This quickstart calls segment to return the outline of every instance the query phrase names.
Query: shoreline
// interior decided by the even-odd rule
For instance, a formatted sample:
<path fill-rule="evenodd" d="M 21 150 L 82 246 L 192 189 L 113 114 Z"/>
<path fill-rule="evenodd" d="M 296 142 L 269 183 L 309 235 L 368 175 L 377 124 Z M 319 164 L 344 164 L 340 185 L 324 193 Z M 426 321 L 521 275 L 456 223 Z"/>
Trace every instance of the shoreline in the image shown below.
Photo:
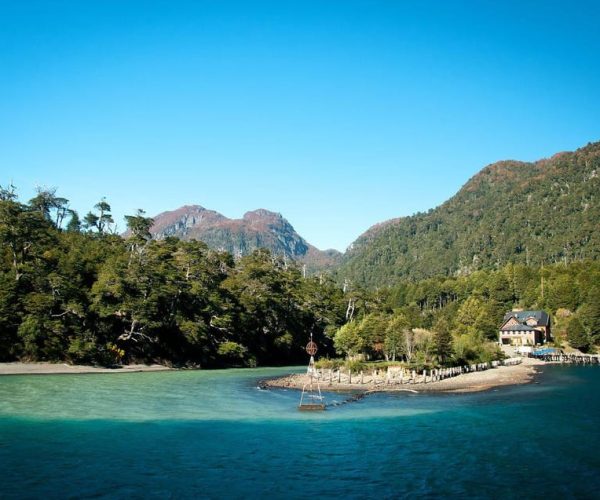
<path fill-rule="evenodd" d="M 0 376 L 23 375 L 46 375 L 83 374 L 106 373 L 116 374 L 117 373 L 136 373 L 145 372 L 172 371 L 177 369 L 158 364 L 148 365 L 141 364 L 123 365 L 113 368 L 111 368 L 83 365 L 70 365 L 66 363 L 61 363 L 39 362 L 34 363 L 18 362 L 9 362 L 5 363 L 0 363 Z"/>
<path fill-rule="evenodd" d="M 434 382 L 423 382 L 395 385 L 364 383 L 342 383 L 323 381 L 320 385 L 323 392 L 356 392 L 360 393 L 393 392 L 428 393 L 468 393 L 484 391 L 498 387 L 524 384 L 533 382 L 539 367 L 551 363 L 529 358 L 523 358 L 523 362 L 517 365 L 503 366 L 482 371 L 466 373 Z M 15 362 L 0 363 L 0 376 L 29 375 L 104 374 L 174 371 L 178 369 L 158 364 L 148 365 L 140 364 L 124 365 L 112 368 L 83 365 L 70 365 L 66 363 L 59 363 L 39 362 L 35 363 Z M 259 381 L 258 386 L 264 389 L 283 389 L 302 390 L 303 385 L 308 382 L 308 376 L 302 374 L 291 374 Z"/>
<path fill-rule="evenodd" d="M 501 366 L 482 371 L 467 373 L 435 382 L 403 384 L 393 385 L 365 383 L 366 384 L 354 383 L 350 384 L 325 381 L 320 383 L 321 392 L 353 392 L 357 391 L 363 393 L 388 392 L 435 393 L 471 393 L 485 391 L 499 387 L 532 383 L 540 367 L 546 364 L 542 361 L 529 358 L 523 358 L 523 362 L 517 365 Z M 306 374 L 292 374 L 261 381 L 259 387 L 266 389 L 284 389 L 301 390 L 308 381 Z"/>

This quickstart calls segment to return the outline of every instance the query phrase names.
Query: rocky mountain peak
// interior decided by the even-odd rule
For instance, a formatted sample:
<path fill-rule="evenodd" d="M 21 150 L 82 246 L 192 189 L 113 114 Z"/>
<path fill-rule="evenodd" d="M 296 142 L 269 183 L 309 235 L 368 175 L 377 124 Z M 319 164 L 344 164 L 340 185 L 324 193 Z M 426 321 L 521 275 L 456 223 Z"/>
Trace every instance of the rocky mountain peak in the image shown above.
<path fill-rule="evenodd" d="M 289 259 L 300 261 L 309 265 L 311 272 L 332 266 L 340 259 L 341 253 L 334 251 L 321 251 L 309 244 L 297 233 L 293 227 L 281 214 L 264 209 L 259 209 L 246 212 L 241 219 L 230 219 L 215 211 L 207 209 L 199 205 L 186 205 L 175 210 L 161 213 L 154 217 L 154 224 L 151 230 L 153 237 L 159 239 L 171 236 L 186 240 L 196 239 L 204 242 L 213 249 L 226 251 L 236 256 L 246 255 L 258 248 L 268 248 L 275 256 L 283 256 Z"/>
<path fill-rule="evenodd" d="M 279 213 L 273 212 L 266 209 L 259 208 L 255 210 L 246 212 L 243 216 L 243 219 L 249 220 L 262 219 L 268 219 L 281 220 L 285 218 Z"/>

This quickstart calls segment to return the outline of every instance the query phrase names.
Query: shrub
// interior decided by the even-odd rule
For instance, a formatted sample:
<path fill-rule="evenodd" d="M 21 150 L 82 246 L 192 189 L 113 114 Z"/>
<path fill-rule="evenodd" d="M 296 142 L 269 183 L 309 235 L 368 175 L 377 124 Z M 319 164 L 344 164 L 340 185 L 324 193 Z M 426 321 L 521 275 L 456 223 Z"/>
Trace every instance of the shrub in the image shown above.
<path fill-rule="evenodd" d="M 67 357 L 69 361 L 75 364 L 92 364 L 97 357 L 98 353 L 98 349 L 94 339 L 77 337 L 72 339 L 67 350 Z"/>
<path fill-rule="evenodd" d="M 454 349 L 454 358 L 455 364 L 460 365 L 489 362 L 490 361 L 503 359 L 503 354 L 499 347 L 495 343 L 486 341 L 479 335 L 461 335 L 455 338 Z"/>
<path fill-rule="evenodd" d="M 247 349 L 242 345 L 232 341 L 228 341 L 223 343 L 218 346 L 218 354 L 226 358 L 233 359 L 243 359 L 247 351 Z"/>
<path fill-rule="evenodd" d="M 348 370 L 352 372 L 357 372 L 364 371 L 367 367 L 367 366 L 363 361 L 357 360 L 348 360 L 344 362 L 344 367 Z"/>
<path fill-rule="evenodd" d="M 401 361 L 374 361 L 376 362 L 371 362 L 367 364 L 368 368 L 372 370 L 385 370 L 389 367 L 401 367 L 406 365 L 407 364 Z"/>
<path fill-rule="evenodd" d="M 339 358 L 330 359 L 328 358 L 321 358 L 315 362 L 316 368 L 331 369 L 338 369 L 344 365 L 344 360 Z"/>

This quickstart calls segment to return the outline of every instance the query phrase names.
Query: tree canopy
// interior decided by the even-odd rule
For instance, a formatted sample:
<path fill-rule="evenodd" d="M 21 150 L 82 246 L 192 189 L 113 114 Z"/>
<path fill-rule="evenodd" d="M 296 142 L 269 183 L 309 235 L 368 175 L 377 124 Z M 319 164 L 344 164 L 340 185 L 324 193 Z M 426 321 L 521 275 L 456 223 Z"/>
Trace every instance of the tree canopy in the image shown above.
<path fill-rule="evenodd" d="M 600 258 L 600 234 L 598 227 L 600 208 L 597 194 L 600 190 L 600 141 L 570 153 L 563 153 L 546 160 L 529 163 L 513 161 L 502 161 L 486 167 L 476 175 L 453 197 L 435 209 L 376 225 L 356 240 L 346 255 L 339 271 L 340 281 L 346 278 L 369 287 L 393 285 L 405 279 L 420 280 L 436 276 L 451 276 L 466 275 L 479 270 L 497 270 L 511 263 L 535 267 L 550 264 L 594 260 Z M 569 282 L 556 284 L 556 297 L 569 288 Z"/>
<path fill-rule="evenodd" d="M 103 198 L 79 225 L 75 211 L 66 226 L 50 212 L 57 206 L 68 207 L 68 200 L 56 197 L 55 190 L 40 193 L 28 204 L 19 203 L 13 189 L 2 189 L 0 202 L 0 359 L 65 360 L 76 362 L 109 364 L 114 362 L 149 361 L 206 366 L 217 366 L 291 363 L 306 358 L 303 348 L 312 332 L 326 350 L 331 341 L 323 332 L 342 326 L 346 306 L 342 290 L 326 277 L 303 277 L 299 268 L 260 249 L 237 261 L 229 254 L 211 250 L 201 241 L 185 242 L 172 238 L 157 241 L 150 238 L 149 229 L 153 221 L 141 211 L 126 217 L 129 235 L 126 239 L 113 233 L 110 206 Z"/>
<path fill-rule="evenodd" d="M 55 190 L 40 191 L 29 203 L 20 203 L 13 187 L 0 188 L 0 360 L 46 360 L 104 364 L 144 361 L 213 367 L 296 363 L 306 361 L 305 345 L 311 333 L 320 345 L 320 356 L 343 355 L 432 365 L 494 359 L 498 350 L 493 346 L 504 313 L 512 308 L 545 309 L 552 315 L 556 342 L 587 350 L 600 342 L 600 264 L 595 259 L 546 265 L 508 264 L 500 269 L 480 270 L 454 276 L 442 275 L 420 280 L 402 279 L 390 287 L 370 289 L 348 280 L 342 286 L 326 274 L 306 277 L 298 266 L 261 248 L 237 260 L 229 253 L 210 249 L 202 242 L 169 238 L 154 241 L 148 231 L 153 222 L 140 210 L 126 217 L 127 238 L 115 234 L 109 203 L 102 199 L 82 224 L 66 198 L 58 197 Z"/>

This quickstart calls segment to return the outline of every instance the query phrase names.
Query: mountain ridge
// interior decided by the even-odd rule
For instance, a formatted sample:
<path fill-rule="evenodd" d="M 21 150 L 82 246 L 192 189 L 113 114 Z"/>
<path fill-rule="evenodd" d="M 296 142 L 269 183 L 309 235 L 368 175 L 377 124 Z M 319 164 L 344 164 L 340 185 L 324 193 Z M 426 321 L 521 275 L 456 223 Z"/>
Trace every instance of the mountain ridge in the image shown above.
<path fill-rule="evenodd" d="M 401 278 L 423 279 L 437 275 L 453 275 L 470 272 L 482 268 L 494 268 L 506 263 L 542 263 L 587 258 L 599 258 L 600 244 L 596 221 L 600 219 L 600 211 L 598 202 L 600 161 L 600 142 L 593 142 L 573 152 L 561 152 L 534 162 L 504 160 L 487 165 L 467 181 L 456 194 L 435 208 L 409 216 L 392 219 L 374 225 L 357 238 L 344 255 L 339 271 L 342 276 L 367 286 L 391 285 Z"/>
<path fill-rule="evenodd" d="M 342 254 L 335 249 L 320 250 L 306 241 L 280 213 L 261 208 L 245 212 L 242 218 L 236 219 L 229 218 L 216 211 L 205 208 L 200 205 L 185 205 L 174 210 L 162 212 L 154 217 L 154 223 L 150 231 L 154 239 L 161 239 L 171 236 L 186 240 L 198 239 L 204 242 L 213 249 L 226 251 L 236 256 L 243 256 L 258 248 L 268 248 L 274 255 L 292 259 L 308 266 L 308 272 L 316 272 L 331 268 L 339 262 Z"/>
<path fill-rule="evenodd" d="M 268 248 L 272 253 L 307 265 L 311 273 L 334 269 L 340 281 L 346 278 L 366 286 L 383 286 L 393 284 L 402 279 L 425 279 L 433 276 L 468 274 L 479 269 L 496 268 L 508 263 L 540 264 L 600 257 L 600 243 L 596 220 L 600 220 L 600 210 L 596 193 L 600 193 L 600 142 L 593 142 L 573 152 L 563 151 L 536 161 L 502 160 L 487 165 L 466 181 L 452 197 L 428 211 L 382 221 L 368 228 L 342 253 L 332 249 L 322 251 L 307 242 L 280 213 L 261 208 L 246 212 L 240 219 L 233 219 L 199 205 L 187 205 L 157 215 L 151 232 L 157 240 L 168 236 L 205 241 L 209 247 L 242 256 L 257 248 Z"/>

